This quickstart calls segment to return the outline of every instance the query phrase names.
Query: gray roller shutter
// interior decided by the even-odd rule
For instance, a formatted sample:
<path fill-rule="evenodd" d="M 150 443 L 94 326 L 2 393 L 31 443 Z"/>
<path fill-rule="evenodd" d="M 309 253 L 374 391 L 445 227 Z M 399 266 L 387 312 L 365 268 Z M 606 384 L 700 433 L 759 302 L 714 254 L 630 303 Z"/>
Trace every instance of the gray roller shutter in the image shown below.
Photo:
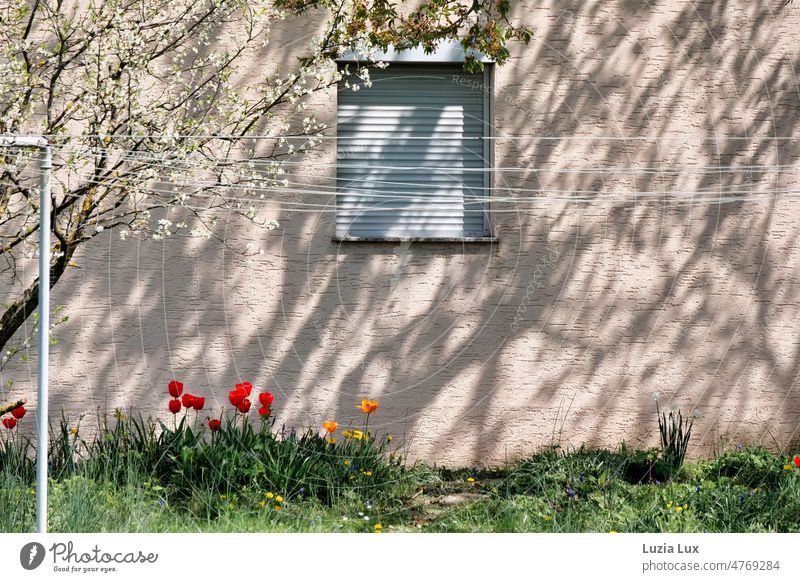
<path fill-rule="evenodd" d="M 372 85 L 355 92 L 341 84 L 338 92 L 336 234 L 340 238 L 392 239 L 403 238 L 445 239 L 489 236 L 489 224 L 482 199 L 488 192 L 484 115 L 488 108 L 488 91 L 482 74 L 467 75 L 460 65 L 425 65 L 393 64 L 386 69 L 371 70 Z"/>

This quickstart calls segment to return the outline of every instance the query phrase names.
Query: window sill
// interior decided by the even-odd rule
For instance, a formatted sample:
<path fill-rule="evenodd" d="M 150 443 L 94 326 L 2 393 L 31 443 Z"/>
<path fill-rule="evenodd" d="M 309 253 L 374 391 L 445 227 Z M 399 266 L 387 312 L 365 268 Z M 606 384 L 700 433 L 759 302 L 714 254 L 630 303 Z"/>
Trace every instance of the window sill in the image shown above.
<path fill-rule="evenodd" d="M 333 242 L 409 242 L 436 243 L 499 243 L 498 237 L 494 236 L 460 237 L 404 237 L 400 236 L 394 237 L 377 237 L 341 236 L 336 235 L 332 239 Z"/>

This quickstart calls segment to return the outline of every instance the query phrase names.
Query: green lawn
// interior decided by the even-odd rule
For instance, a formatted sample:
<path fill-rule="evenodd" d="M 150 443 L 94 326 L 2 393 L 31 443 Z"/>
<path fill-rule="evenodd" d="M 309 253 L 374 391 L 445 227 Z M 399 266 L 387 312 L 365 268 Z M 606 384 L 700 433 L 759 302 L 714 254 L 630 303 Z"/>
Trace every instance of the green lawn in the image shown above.
<path fill-rule="evenodd" d="M 408 532 L 800 532 L 800 470 L 791 458 L 755 448 L 734 448 L 711 460 L 688 461 L 672 476 L 658 461 L 660 451 L 606 450 L 544 451 L 510 467 L 489 470 L 432 468 L 422 465 L 404 466 L 401 449 L 392 447 L 386 440 L 343 439 L 335 444 L 316 434 L 278 436 L 269 430 L 249 431 L 230 426 L 213 436 L 181 425 L 176 430 L 152 431 L 148 424 L 125 421 L 86 444 L 69 432 L 66 423 L 51 445 L 50 530 L 56 532 L 368 532 Z M 18 437 L 0 442 L 0 532 L 33 531 L 35 502 L 31 444 Z"/>

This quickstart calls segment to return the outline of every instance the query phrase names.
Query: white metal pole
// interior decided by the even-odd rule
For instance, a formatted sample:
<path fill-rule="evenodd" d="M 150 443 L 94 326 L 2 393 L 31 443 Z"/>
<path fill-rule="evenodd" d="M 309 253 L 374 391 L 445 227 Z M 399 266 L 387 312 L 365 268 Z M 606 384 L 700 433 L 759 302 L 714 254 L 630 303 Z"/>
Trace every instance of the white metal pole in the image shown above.
<path fill-rule="evenodd" d="M 50 267 L 50 205 L 50 186 L 51 152 L 49 145 L 42 145 L 40 149 L 40 200 L 39 217 L 40 227 L 38 311 L 39 315 L 37 427 L 36 480 L 36 514 L 37 532 L 46 534 L 47 528 L 48 456 L 48 403 L 49 315 Z"/>
<path fill-rule="evenodd" d="M 47 141 L 44 137 L 26 136 L 0 135 L 0 147 L 33 147 L 39 149 L 40 186 L 40 203 L 39 213 L 40 231 L 39 267 L 38 320 L 39 327 L 38 342 L 39 353 L 38 370 L 37 435 L 36 474 L 36 523 L 38 532 L 43 533 L 47 532 L 48 440 L 49 393 L 48 386 L 49 335 L 49 298 L 51 253 L 50 248 L 50 189 L 51 151 Z"/>

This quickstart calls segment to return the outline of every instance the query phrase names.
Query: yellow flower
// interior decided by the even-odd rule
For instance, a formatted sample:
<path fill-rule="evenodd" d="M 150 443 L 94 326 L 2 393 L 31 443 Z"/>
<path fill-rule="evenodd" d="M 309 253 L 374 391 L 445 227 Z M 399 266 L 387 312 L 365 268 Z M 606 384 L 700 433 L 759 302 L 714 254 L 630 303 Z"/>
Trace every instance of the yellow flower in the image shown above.
<path fill-rule="evenodd" d="M 783 467 L 784 470 L 791 470 L 792 468 L 793 467 L 789 464 L 785 464 Z"/>
<path fill-rule="evenodd" d="M 371 477 L 373 475 L 372 471 L 367 470 L 366 472 L 365 470 L 363 474 L 368 477 Z"/>
<path fill-rule="evenodd" d="M 329 437 L 327 440 L 328 443 L 331 444 L 335 444 L 336 442 L 336 438 L 334 437 Z"/>
<path fill-rule="evenodd" d="M 360 440 L 364 438 L 364 434 L 362 431 L 358 430 L 354 430 L 352 433 L 352 437 L 356 440 Z"/>
<path fill-rule="evenodd" d="M 682 506 L 678 506 L 675 508 L 676 512 L 680 513 L 683 509 L 683 507 Z"/>
<path fill-rule="evenodd" d="M 341 434 L 344 438 L 351 438 L 353 437 L 353 433 L 350 431 L 342 431 Z"/>
<path fill-rule="evenodd" d="M 390 433 L 386 438 L 387 443 L 391 443 L 393 441 L 393 437 Z"/>
<path fill-rule="evenodd" d="M 474 483 L 475 481 L 476 480 L 472 477 L 469 477 L 465 480 L 470 483 Z"/>
<path fill-rule="evenodd" d="M 279 505 L 275 505 L 274 508 L 275 511 L 279 511 L 281 510 L 281 506 Z"/>
<path fill-rule="evenodd" d="M 382 531 L 382 524 L 380 523 L 376 523 L 375 525 L 374 523 L 374 528 L 375 532 L 379 532 L 378 533 Z"/>
<path fill-rule="evenodd" d="M 363 399 L 359 407 L 364 413 L 369 414 L 373 413 L 380 406 L 378 401 Z"/>
<path fill-rule="evenodd" d="M 79 434 L 79 429 L 76 425 L 75 427 L 72 427 L 69 432 L 73 435 L 76 436 Z"/>
<path fill-rule="evenodd" d="M 345 459 L 344 461 L 343 459 L 343 464 L 347 466 L 349 466 L 351 464 L 351 460 L 347 459 Z"/>
<path fill-rule="evenodd" d="M 544 515 L 544 520 L 549 522 L 553 520 L 553 517 L 550 515 L 546 515 L 545 517 Z"/>
<path fill-rule="evenodd" d="M 222 495 L 219 495 L 220 500 L 226 500 L 228 496 L 220 494 Z"/>
<path fill-rule="evenodd" d="M 268 492 L 264 494 L 267 499 L 271 499 L 275 496 L 274 495 L 272 492 Z"/>
<path fill-rule="evenodd" d="M 614 534 L 619 533 L 616 530 L 611 530 L 608 532 Z"/>
<path fill-rule="evenodd" d="M 266 502 L 262 500 L 258 502 L 258 506 L 261 508 L 264 508 L 266 504 Z"/>
<path fill-rule="evenodd" d="M 671 502 L 667 502 L 666 506 L 668 509 L 672 507 L 672 502 L 670 501 Z"/>
<path fill-rule="evenodd" d="M 689 508 L 688 507 L 688 504 L 684 504 L 683 507 L 685 509 Z"/>
<path fill-rule="evenodd" d="M 285 500 L 284 499 L 281 495 L 277 495 L 275 498 L 275 500 L 277 503 L 281 503 Z"/>

